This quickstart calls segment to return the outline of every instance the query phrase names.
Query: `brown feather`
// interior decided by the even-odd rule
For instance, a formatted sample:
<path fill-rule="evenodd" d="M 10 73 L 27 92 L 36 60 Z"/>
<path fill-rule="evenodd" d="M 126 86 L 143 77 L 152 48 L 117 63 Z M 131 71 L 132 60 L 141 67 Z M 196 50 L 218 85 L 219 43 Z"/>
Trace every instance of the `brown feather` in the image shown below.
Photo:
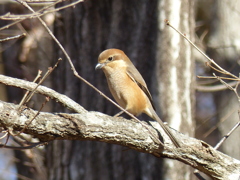
<path fill-rule="evenodd" d="M 150 93 L 144 80 L 141 75 L 138 71 L 132 64 L 132 63 L 130 64 L 133 66 L 129 66 L 127 69 L 127 73 L 130 78 L 134 82 L 141 88 L 148 98 L 151 103 L 152 106 L 155 111 L 155 107 L 153 103 L 152 97 Z"/>

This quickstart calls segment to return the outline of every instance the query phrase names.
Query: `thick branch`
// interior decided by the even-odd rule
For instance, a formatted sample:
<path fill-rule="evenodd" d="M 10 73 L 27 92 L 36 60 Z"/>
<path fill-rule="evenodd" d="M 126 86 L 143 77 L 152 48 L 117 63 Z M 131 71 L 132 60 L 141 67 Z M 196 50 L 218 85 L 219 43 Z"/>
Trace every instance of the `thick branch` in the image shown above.
<path fill-rule="evenodd" d="M 40 85 L 37 92 L 62 102 L 63 104 L 67 103 L 67 107 L 73 109 L 79 113 L 77 114 L 53 113 L 40 113 L 25 130 L 24 132 L 38 138 L 42 141 L 48 141 L 64 139 L 67 140 L 90 140 L 122 145 L 134 149 L 138 151 L 152 154 L 158 157 L 165 157 L 178 160 L 191 166 L 205 173 L 215 179 L 237 179 L 239 176 L 240 163 L 239 161 L 217 151 L 207 144 L 198 140 L 187 136 L 173 130 L 172 133 L 177 137 L 181 143 L 181 148 L 174 148 L 174 147 L 168 137 L 156 122 L 149 122 L 152 124 L 143 126 L 140 123 L 122 118 L 111 117 L 98 112 L 89 112 L 69 98 L 50 89 Z M 37 112 L 26 107 L 21 113 L 21 114 L 16 110 L 18 106 L 13 104 L 0 101 L 0 126 L 6 129 L 18 131 L 21 131 L 28 122 L 34 117 Z M 22 88 L 28 90 L 32 90 L 37 84 L 1 75 L 0 76 L 0 82 L 9 85 Z M 158 137 L 157 131 L 154 129 L 157 129 L 165 146 L 163 148 L 153 140 L 149 131 L 153 134 Z"/>
<path fill-rule="evenodd" d="M 137 122 L 121 118 L 115 118 L 96 112 L 90 112 L 84 111 L 80 114 L 50 113 L 40 113 L 38 117 L 26 128 L 25 133 L 32 135 L 38 138 L 42 141 L 48 141 L 64 139 L 67 140 L 88 140 L 99 141 L 122 145 L 134 149 L 138 151 L 152 154 L 158 157 L 165 157 L 175 159 L 187 164 L 207 174 L 215 179 L 230 179 L 235 176 L 239 175 L 240 163 L 239 161 L 234 159 L 215 150 L 212 147 L 205 143 L 195 139 L 173 131 L 182 142 L 182 148 L 173 149 L 171 145 L 168 144 L 169 140 L 164 137 L 163 141 L 166 142 L 164 150 L 152 140 L 151 136 L 147 129 Z M 21 114 L 16 111 L 17 105 L 0 101 L 0 126 L 6 129 L 12 129 L 18 131 L 20 131 L 24 126 L 37 112 L 26 107 Z M 152 122 L 152 125 L 159 130 L 160 133 L 163 133 L 157 123 Z M 157 136 L 155 129 L 148 125 L 150 130 Z"/>

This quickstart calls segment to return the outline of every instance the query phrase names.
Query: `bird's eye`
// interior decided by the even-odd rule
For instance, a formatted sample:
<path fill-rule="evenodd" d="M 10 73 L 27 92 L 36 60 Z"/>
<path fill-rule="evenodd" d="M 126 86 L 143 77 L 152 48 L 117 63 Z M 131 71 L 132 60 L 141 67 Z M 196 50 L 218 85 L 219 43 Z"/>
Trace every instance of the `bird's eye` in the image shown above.
<path fill-rule="evenodd" d="M 112 61 L 113 59 L 113 57 L 111 55 L 109 58 L 108 56 L 108 61 Z"/>

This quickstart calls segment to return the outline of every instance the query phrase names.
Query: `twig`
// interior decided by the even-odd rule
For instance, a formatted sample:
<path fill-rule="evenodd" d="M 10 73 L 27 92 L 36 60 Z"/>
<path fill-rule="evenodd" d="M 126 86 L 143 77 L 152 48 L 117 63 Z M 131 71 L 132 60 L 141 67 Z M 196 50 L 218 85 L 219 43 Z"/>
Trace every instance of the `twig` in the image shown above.
<path fill-rule="evenodd" d="M 40 17 L 44 15 L 49 13 L 53 13 L 70 7 L 74 6 L 79 3 L 83 2 L 85 0 L 78 0 L 69 4 L 65 5 L 64 6 L 52 9 L 50 9 L 58 3 L 62 2 L 62 0 L 59 0 L 55 2 L 47 6 L 46 6 L 39 10 L 33 13 L 29 14 L 23 14 L 18 15 L 7 13 L 1 16 L 0 17 L 1 20 L 19 20 L 21 21 L 29 18 L 33 19 L 32 18 Z M 16 24 L 15 22 L 14 24 L 10 24 L 10 26 Z M 24 2 L 28 3 L 25 1 L 24 1 Z M 17 23 L 19 23 L 18 21 Z M 48 10 L 49 9 L 51 10 Z"/>
<path fill-rule="evenodd" d="M 44 81 L 52 72 L 57 66 L 58 64 L 62 59 L 60 57 L 57 62 L 52 69 L 52 67 L 47 68 L 49 69 L 48 70 L 43 77 L 36 86 L 31 92 L 31 93 L 26 95 L 21 102 L 21 104 L 19 106 L 18 110 L 20 109 L 22 105 L 29 101 L 33 95 L 36 91 L 36 90 L 39 86 L 40 85 L 44 82 Z"/>
<path fill-rule="evenodd" d="M 213 76 L 217 79 L 224 85 L 228 88 L 228 89 L 233 90 L 233 86 L 232 88 L 228 83 L 223 80 L 224 78 L 225 80 L 225 78 L 218 76 L 214 73 L 213 72 Z M 228 78 L 227 80 L 229 80 Z"/>
<path fill-rule="evenodd" d="M 2 139 L 6 137 L 8 133 L 7 130 L 1 138 L 0 136 L 0 139 Z"/>
<path fill-rule="evenodd" d="M 226 77 L 216 76 L 220 78 L 218 79 L 224 79 L 234 81 L 239 81 L 240 80 L 238 77 L 238 79 Z M 197 76 L 198 78 L 207 79 L 216 79 L 216 77 L 208 76 Z"/>
<path fill-rule="evenodd" d="M 25 94 L 20 103 L 19 104 L 18 110 L 20 110 L 21 106 L 25 103 L 29 93 L 30 93 L 29 89 Z M 38 70 L 38 73 L 36 77 L 33 82 L 35 83 L 41 76 L 42 72 L 41 70 Z"/>
<path fill-rule="evenodd" d="M 221 139 L 214 148 L 214 149 L 218 149 L 223 143 L 240 125 L 240 108 L 238 111 L 239 119 L 238 123 Z M 227 83 L 220 79 L 220 81 L 226 85 L 227 87 L 233 91 L 234 91 L 234 92 L 238 98 L 239 104 L 240 102 L 240 98 L 238 94 L 237 89 L 239 84 L 239 80 L 235 88 L 232 87 L 227 84 Z"/>
<path fill-rule="evenodd" d="M 5 147 L 8 142 L 10 135 L 10 131 L 8 131 L 6 140 L 4 144 Z"/>
<path fill-rule="evenodd" d="M 57 66 L 58 64 L 62 59 L 60 57 L 57 62 L 52 69 L 52 67 L 47 68 L 49 69 L 48 70 L 38 84 L 35 88 L 26 99 L 26 102 L 28 102 L 31 98 L 35 92 L 36 90 L 39 86 L 40 85 L 44 82 L 46 78 L 50 75 Z"/>
<path fill-rule="evenodd" d="M 22 34 L 10 37 L 4 38 L 5 39 L 0 39 L 0 42 L 3 42 L 16 39 L 19 39 L 26 36 L 26 33 L 24 33 Z"/>
<path fill-rule="evenodd" d="M 238 79 L 226 77 L 216 76 L 219 77 L 221 79 L 223 79 L 235 81 L 240 81 L 239 77 Z M 198 78 L 207 79 L 216 79 L 216 77 L 210 76 L 197 76 Z"/>
<path fill-rule="evenodd" d="M 0 148 L 4 148 L 16 150 L 22 150 L 31 149 L 37 146 L 44 145 L 47 143 L 45 142 L 40 142 L 36 143 L 32 143 L 32 145 L 28 146 L 17 147 L 13 146 L 9 146 L 2 144 L 0 144 Z"/>
<path fill-rule="evenodd" d="M 205 85 L 198 85 L 196 86 L 196 90 L 202 92 L 215 92 L 225 90 L 229 87 L 224 86 L 226 85 L 220 84 L 218 85 L 213 85 L 209 86 Z M 239 81 L 231 81 L 233 82 L 229 82 L 228 85 L 232 87 L 235 86 L 237 86 L 239 83 Z M 197 76 L 197 77 L 202 78 L 202 77 Z M 208 77 L 203 77 L 206 78 Z"/>
<path fill-rule="evenodd" d="M 212 64 L 208 62 L 204 63 L 207 64 L 205 65 L 216 71 L 222 74 L 227 74 L 223 71 L 218 69 L 211 65 Z"/>
<path fill-rule="evenodd" d="M 12 26 L 21 22 L 27 19 L 27 18 L 31 18 L 30 14 L 29 16 L 26 17 L 22 19 L 16 21 L 7 25 L 0 28 L 0 31 L 6 29 L 7 29 Z M 62 2 L 62 0 L 58 0 L 58 1 L 51 4 L 50 5 L 43 8 L 37 11 L 36 13 L 38 13 L 46 9 L 47 8 L 49 8 L 56 5 L 57 3 Z"/>
<path fill-rule="evenodd" d="M 230 132 L 226 134 L 217 144 L 214 148 L 214 149 L 218 149 L 229 136 L 240 126 L 240 121 L 238 121 L 238 123 L 229 131 Z"/>
<path fill-rule="evenodd" d="M 240 108 L 240 97 L 238 93 L 237 89 L 240 83 L 240 81 L 238 81 L 236 87 L 234 88 L 233 89 L 234 92 L 237 97 L 238 97 L 239 107 Z M 240 111 L 240 109 L 238 110 Z"/>
<path fill-rule="evenodd" d="M 198 51 L 209 61 L 217 67 L 218 69 L 219 70 L 223 72 L 224 72 L 224 74 L 231 76 L 236 79 L 238 79 L 238 77 L 231 73 L 227 71 L 217 64 L 214 60 L 210 58 L 202 51 L 188 38 L 187 38 L 185 34 L 182 33 L 174 27 L 172 26 L 168 20 L 165 20 L 166 25 L 167 25 L 173 29 L 177 32 L 185 39 Z"/>

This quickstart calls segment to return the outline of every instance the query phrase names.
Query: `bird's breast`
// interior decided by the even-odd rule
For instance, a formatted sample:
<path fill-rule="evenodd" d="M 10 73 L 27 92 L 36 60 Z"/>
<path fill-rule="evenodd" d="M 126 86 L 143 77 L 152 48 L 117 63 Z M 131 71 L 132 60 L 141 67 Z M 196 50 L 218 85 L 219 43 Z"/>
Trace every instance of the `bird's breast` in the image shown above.
<path fill-rule="evenodd" d="M 138 115 L 142 113 L 146 108 L 146 107 L 149 102 L 149 101 L 146 95 L 136 83 L 128 76 L 126 72 L 121 69 L 114 69 L 116 70 L 112 70 L 104 71 L 104 72 L 106 76 L 109 88 L 114 98 L 120 106 L 124 108 L 134 115 Z"/>

